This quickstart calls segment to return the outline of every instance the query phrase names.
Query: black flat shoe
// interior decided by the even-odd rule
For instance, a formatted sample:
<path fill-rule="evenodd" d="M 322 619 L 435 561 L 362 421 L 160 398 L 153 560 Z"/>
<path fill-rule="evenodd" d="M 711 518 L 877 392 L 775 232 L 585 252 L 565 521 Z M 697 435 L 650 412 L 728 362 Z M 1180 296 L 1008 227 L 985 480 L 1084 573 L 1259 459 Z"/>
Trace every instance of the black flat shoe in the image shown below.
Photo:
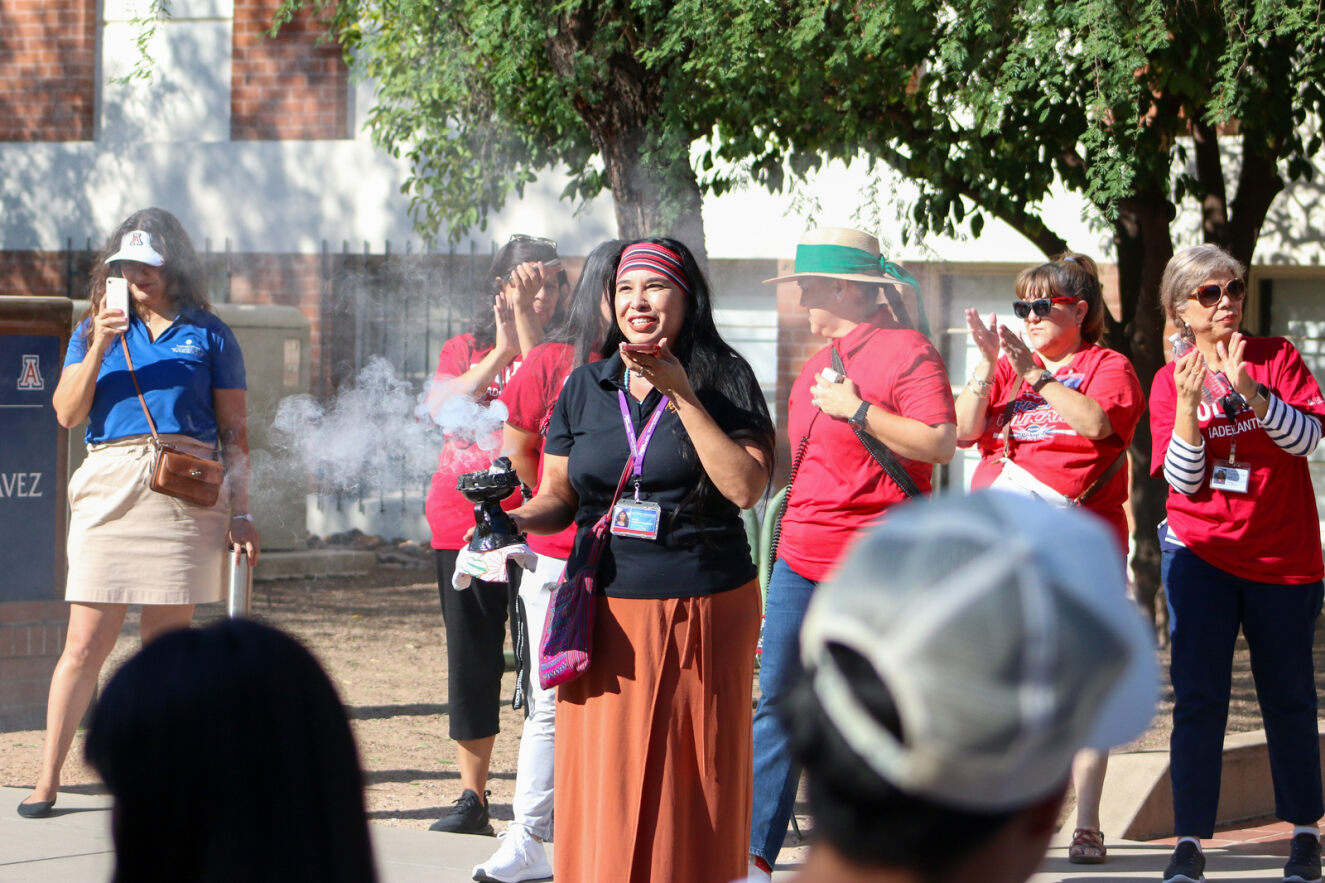
<path fill-rule="evenodd" d="M 53 799 L 49 801 L 39 801 L 27 803 L 21 802 L 17 808 L 17 812 L 21 817 L 33 819 L 42 818 L 49 816 L 56 801 Z"/>

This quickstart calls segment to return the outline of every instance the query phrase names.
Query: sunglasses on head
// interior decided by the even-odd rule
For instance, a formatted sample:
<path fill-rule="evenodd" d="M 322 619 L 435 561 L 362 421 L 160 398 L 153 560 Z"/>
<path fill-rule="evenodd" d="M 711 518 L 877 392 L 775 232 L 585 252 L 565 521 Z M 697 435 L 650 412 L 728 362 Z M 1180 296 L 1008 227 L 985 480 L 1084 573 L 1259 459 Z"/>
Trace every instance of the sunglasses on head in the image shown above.
<path fill-rule="evenodd" d="M 558 244 L 555 240 L 549 238 L 532 236 L 524 234 L 513 234 L 508 241 L 508 244 L 513 243 L 523 242 L 543 244 L 550 246 L 555 251 Z"/>
<path fill-rule="evenodd" d="M 1246 296 L 1246 283 L 1242 280 L 1236 278 L 1223 285 L 1212 283 L 1199 286 L 1189 297 L 1198 301 L 1201 306 L 1209 308 L 1217 306 L 1221 299 L 1226 293 L 1230 301 L 1238 302 Z"/>
<path fill-rule="evenodd" d="M 1013 306 L 1013 312 L 1020 319 L 1027 319 L 1033 311 L 1037 317 L 1042 318 L 1048 316 L 1054 304 L 1064 304 L 1076 302 L 1077 298 L 1069 297 L 1053 297 L 1051 298 L 1040 298 L 1029 301 L 1014 301 Z"/>

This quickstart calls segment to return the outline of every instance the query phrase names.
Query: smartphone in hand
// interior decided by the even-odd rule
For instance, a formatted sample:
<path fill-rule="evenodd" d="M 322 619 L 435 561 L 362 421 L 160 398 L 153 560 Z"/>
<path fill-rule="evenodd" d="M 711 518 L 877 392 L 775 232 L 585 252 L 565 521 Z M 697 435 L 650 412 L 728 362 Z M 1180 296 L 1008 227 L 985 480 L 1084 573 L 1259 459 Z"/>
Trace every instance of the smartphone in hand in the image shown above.
<path fill-rule="evenodd" d="M 105 307 L 121 310 L 126 318 L 129 316 L 129 296 L 127 280 L 123 277 L 107 276 L 106 284 Z"/>
<path fill-rule="evenodd" d="M 661 351 L 659 344 L 645 343 L 621 343 L 620 350 L 624 352 L 637 353 L 643 353 L 657 357 Z"/>

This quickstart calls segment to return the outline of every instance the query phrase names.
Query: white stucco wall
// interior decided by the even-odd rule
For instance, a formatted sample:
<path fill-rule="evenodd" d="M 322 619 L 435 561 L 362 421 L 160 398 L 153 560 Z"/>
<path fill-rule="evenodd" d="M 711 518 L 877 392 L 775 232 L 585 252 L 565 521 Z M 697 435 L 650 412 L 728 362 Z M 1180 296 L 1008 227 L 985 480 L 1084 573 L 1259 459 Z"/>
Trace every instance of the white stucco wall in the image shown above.
<path fill-rule="evenodd" d="M 136 34 L 144 0 L 105 0 L 95 141 L 62 143 L 0 143 L 1 249 L 59 249 L 68 240 L 98 243 L 128 212 L 155 204 L 174 211 L 197 240 L 238 252 L 316 252 L 326 242 L 379 251 L 388 240 L 397 252 L 413 239 L 407 197 L 399 192 L 409 168 L 373 147 L 363 129 L 372 88 L 360 83 L 351 89 L 352 138 L 331 141 L 229 142 L 229 95 L 233 0 L 171 0 L 171 17 L 159 25 L 149 50 L 154 63 L 151 77 L 123 84 L 110 81 L 131 71 L 137 59 Z M 753 185 L 704 202 L 708 252 L 717 258 L 771 258 L 791 256 L 800 234 L 813 223 L 858 226 L 877 232 L 894 259 L 1035 262 L 1043 258 L 1019 233 L 989 217 L 979 241 L 936 237 L 902 246 L 902 216 L 915 188 L 891 175 L 871 181 L 862 164 L 831 163 L 792 193 L 771 194 Z M 558 238 L 564 253 L 582 254 L 617 231 L 610 196 L 604 194 L 578 212 L 558 198 L 566 178 L 553 169 L 469 238 L 482 250 L 518 231 Z M 1299 186 L 1278 197 L 1258 260 L 1321 264 L 1317 188 Z M 1063 193 L 1042 207 L 1046 222 L 1076 249 L 1111 261 L 1107 230 L 1089 221 L 1092 213 L 1080 197 Z M 1196 241 L 1196 206 L 1186 206 L 1177 226 L 1180 242 Z"/>

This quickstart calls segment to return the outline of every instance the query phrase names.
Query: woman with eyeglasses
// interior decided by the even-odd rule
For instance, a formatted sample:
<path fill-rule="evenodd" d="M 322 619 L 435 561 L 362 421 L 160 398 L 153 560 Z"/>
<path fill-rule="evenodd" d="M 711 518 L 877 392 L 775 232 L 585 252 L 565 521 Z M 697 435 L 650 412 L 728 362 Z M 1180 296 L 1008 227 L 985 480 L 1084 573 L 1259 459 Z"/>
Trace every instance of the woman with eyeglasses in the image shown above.
<path fill-rule="evenodd" d="M 1314 627 L 1322 605 L 1322 559 L 1317 509 L 1307 458 L 1319 441 L 1325 406 L 1319 386 L 1290 341 L 1279 337 L 1249 337 L 1239 332 L 1246 292 L 1243 264 L 1214 244 L 1181 249 L 1169 262 L 1161 279 L 1161 303 L 1178 333 L 1173 337 L 1176 359 L 1158 371 L 1151 389 L 1152 472 L 1168 482 L 1167 521 L 1161 525 L 1162 573 L 1170 613 L 1171 677 L 1175 696 L 1170 747 L 1175 826 L 1179 839 L 1165 881 L 1200 880 L 1205 864 L 1199 840 L 1214 835 L 1234 645 L 1240 627 L 1251 650 L 1253 676 L 1267 736 L 1278 818 L 1296 825 L 1284 881 L 1312 881 L 1321 879 L 1318 821 L 1323 813 L 1313 656 Z"/>
<path fill-rule="evenodd" d="M 991 315 L 987 326 L 973 308 L 965 312 L 971 336 L 982 357 L 956 402 L 958 445 L 978 444 L 982 457 L 972 479 L 972 487 L 993 486 L 1016 493 L 1036 496 L 1064 506 L 1078 505 L 1103 518 L 1112 529 L 1121 556 L 1128 555 L 1128 527 L 1123 505 L 1128 495 L 1127 449 L 1145 408 L 1144 394 L 1132 365 L 1122 354 L 1099 345 L 1104 332 L 1105 308 L 1095 263 L 1088 256 L 1070 253 L 1018 274 L 1013 314 L 1024 321 L 1024 338 Z M 1108 754 L 1083 750 L 1074 762 L 1073 777 L 1077 798 L 1076 823 L 1068 858 L 1075 863 L 1100 863 L 1107 857 L 1099 820 L 1099 807 Z"/>
<path fill-rule="evenodd" d="M 491 751 L 499 728 L 500 683 L 504 668 L 503 650 L 510 599 L 516 586 L 475 580 L 463 591 L 450 585 L 459 550 L 465 545 L 465 532 L 474 527 L 473 506 L 455 488 L 460 474 L 487 468 L 500 453 L 502 421 L 476 416 L 473 407 L 494 403 L 529 351 L 543 340 L 543 328 L 557 318 L 569 287 L 553 241 L 518 234 L 495 253 L 473 331 L 454 337 L 443 344 L 425 405 L 433 419 L 442 426 L 444 443 L 425 503 L 437 565 L 438 586 L 447 642 L 450 737 L 457 743 L 457 763 L 462 794 L 431 829 L 451 833 L 492 834 L 485 793 Z M 504 501 L 509 509 L 519 504 L 519 494 Z"/>

